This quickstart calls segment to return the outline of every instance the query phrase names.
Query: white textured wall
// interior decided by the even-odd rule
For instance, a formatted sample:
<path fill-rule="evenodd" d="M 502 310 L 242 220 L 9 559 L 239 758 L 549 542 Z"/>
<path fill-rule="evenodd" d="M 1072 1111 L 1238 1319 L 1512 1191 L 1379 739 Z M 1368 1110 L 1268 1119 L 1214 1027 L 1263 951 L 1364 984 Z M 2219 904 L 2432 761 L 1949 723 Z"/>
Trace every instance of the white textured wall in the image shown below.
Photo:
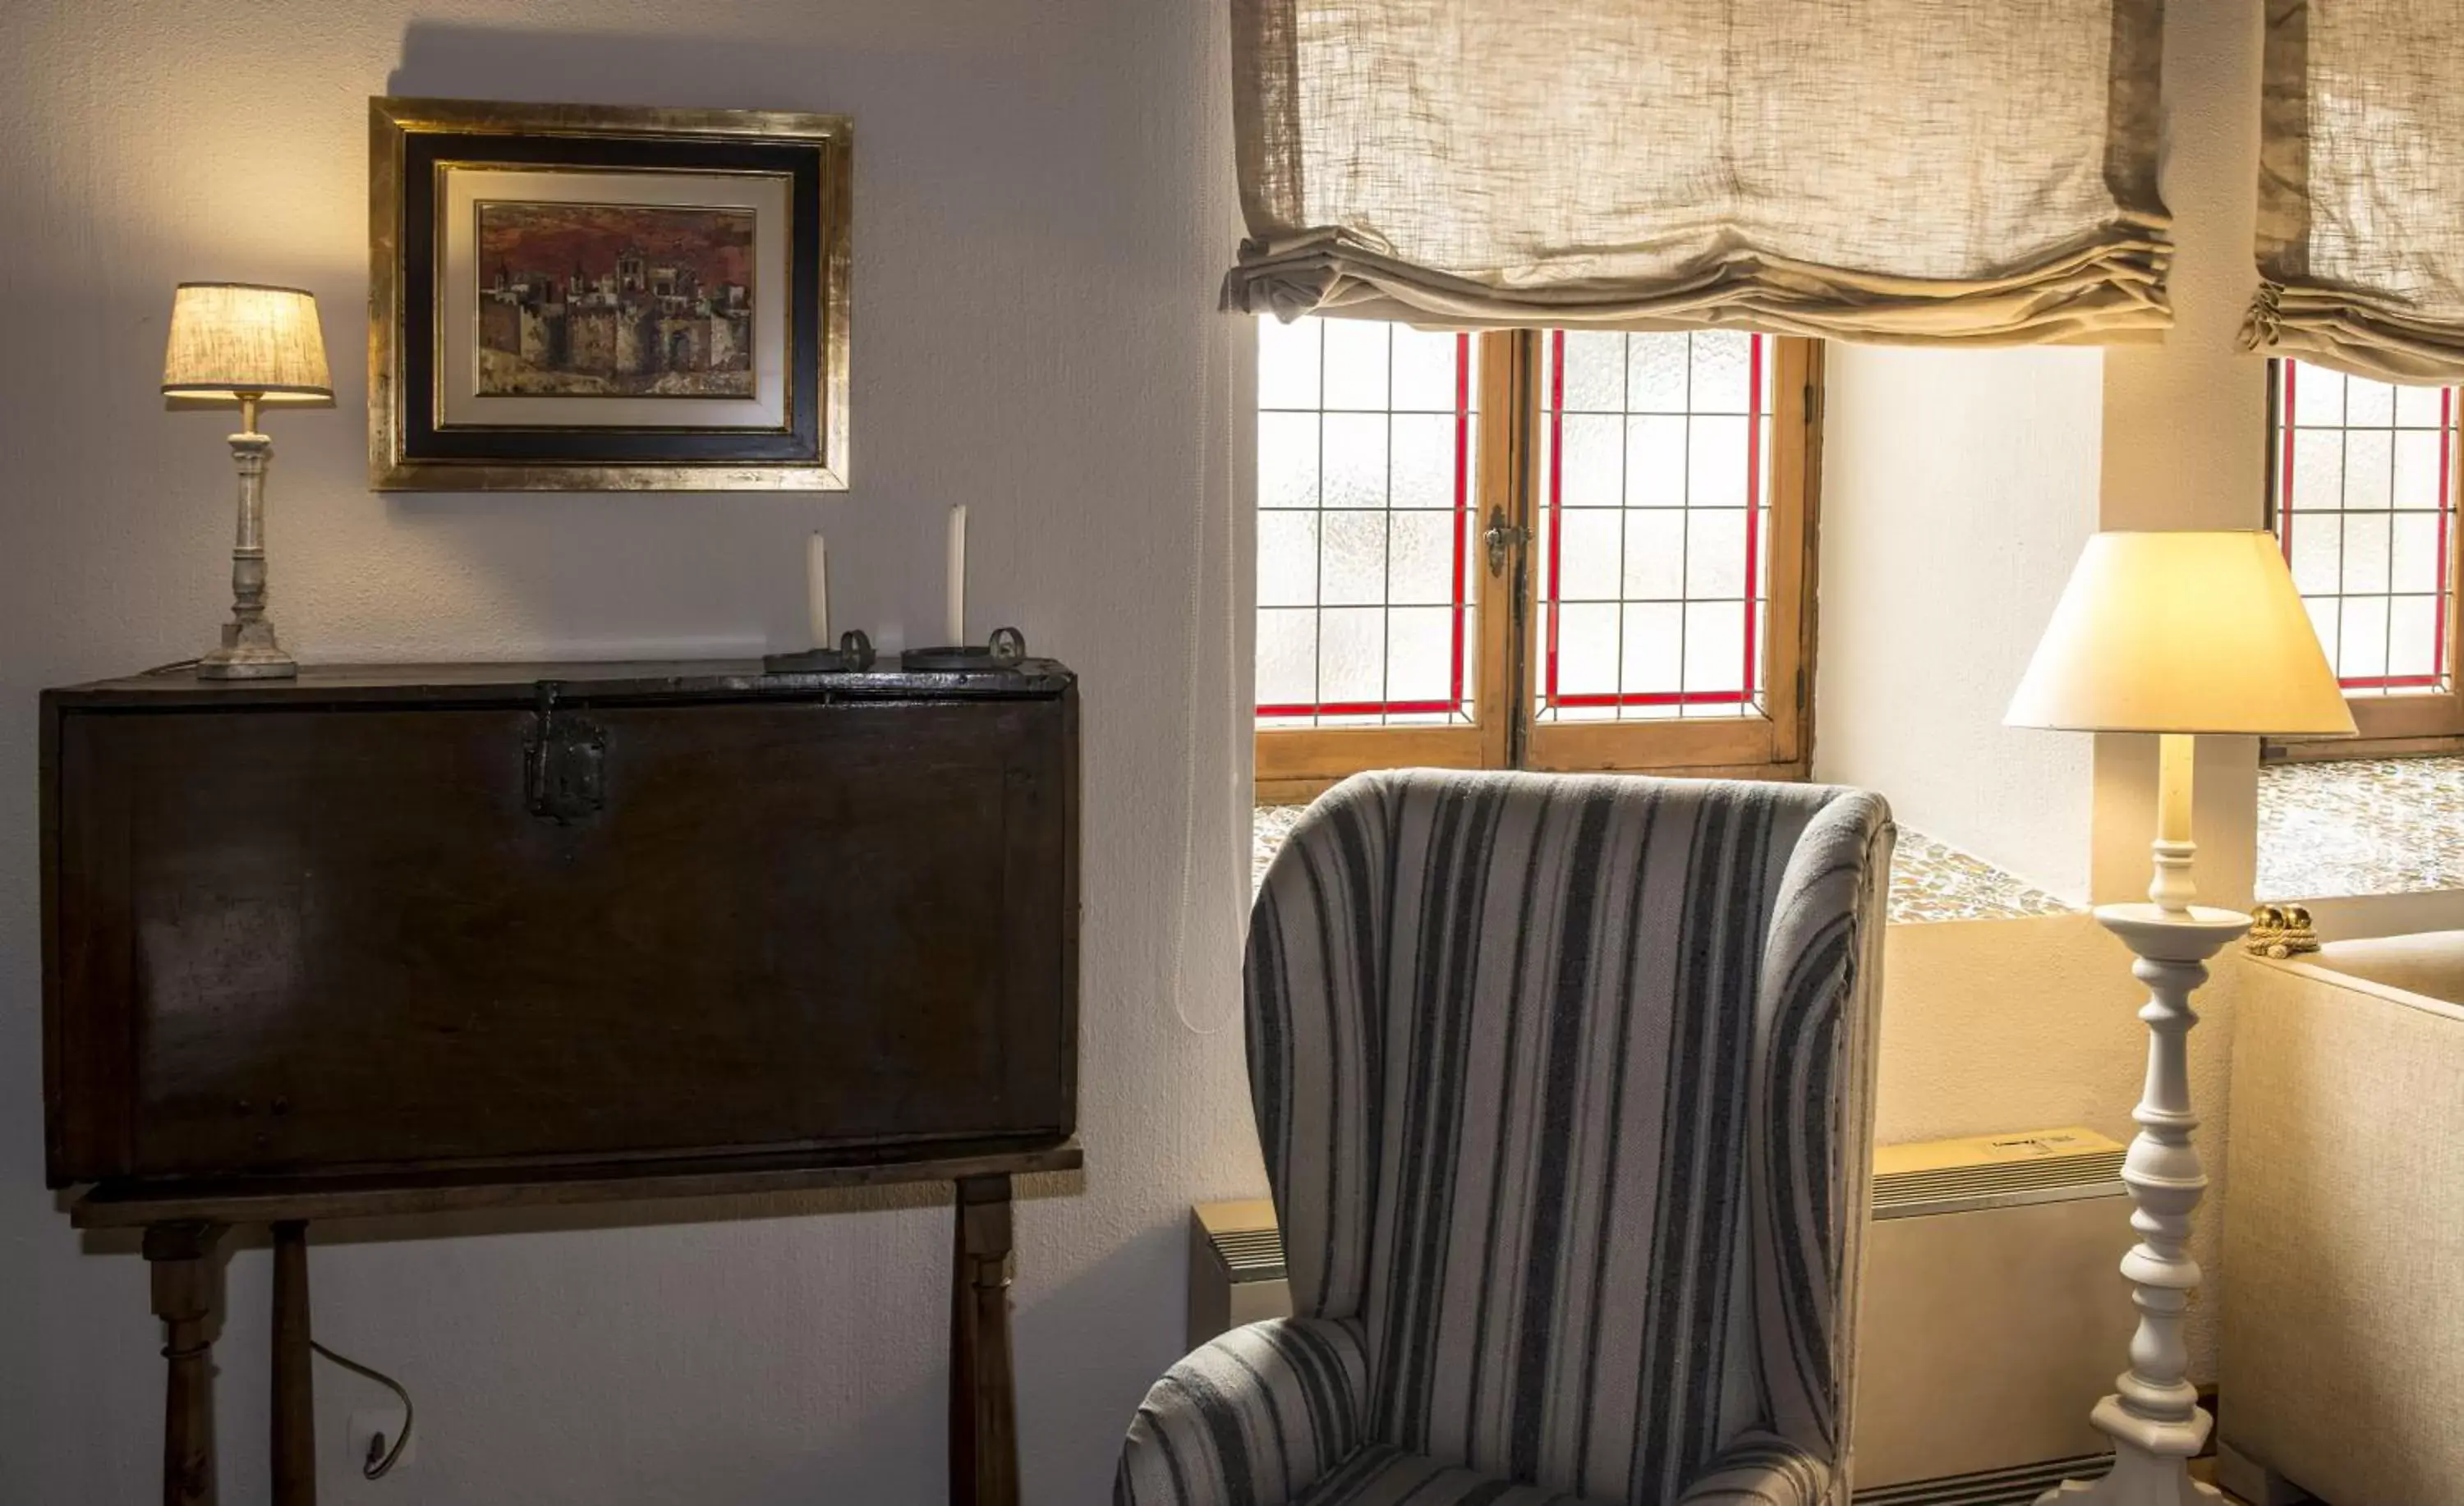
<path fill-rule="evenodd" d="M 324 660 L 752 652 L 801 635 L 803 533 L 828 528 L 841 612 L 885 638 L 936 621 L 943 506 L 972 503 L 979 620 L 1009 619 L 1083 673 L 1085 692 L 1084 1180 L 1023 1206 L 1017 1324 L 1027 1498 L 1050 1506 L 1099 1499 L 1129 1411 L 1179 1347 L 1183 1205 L 1259 1185 L 1237 1034 L 1192 1035 L 1233 1010 L 1243 839 L 1231 823 L 1242 739 L 1191 706 L 1227 707 L 1230 640 L 1191 604 L 1202 579 L 1221 622 L 1227 530 L 1221 449 L 1236 322 L 1213 314 L 1216 278 L 1234 240 L 1219 8 L 1132 0 L 745 0 L 718 7 L 633 0 L 274 0 L 210 9 L 170 0 L 87 0 L 0 9 L 0 452 L 8 461 L 0 643 L 0 1486 L 11 1506 L 103 1506 L 158 1499 L 160 1340 L 134 1255 L 83 1253 L 40 1181 L 33 697 L 38 687 L 144 666 L 198 651 L 226 606 L 231 481 L 220 415 L 165 415 L 155 390 L 171 284 L 186 277 L 299 282 L 320 295 L 340 411 L 273 415 L 273 609 L 294 651 Z M 363 488 L 364 97 L 385 93 L 846 111 L 856 120 L 854 480 L 845 497 L 374 496 Z M 410 1473 L 370 1486 L 340 1458 L 344 1412 L 379 1393 L 319 1367 L 326 1502 L 901 1503 L 941 1499 L 947 1204 L 896 1198 L 701 1208 L 713 1222 L 429 1224 L 403 1241 L 324 1244 L 314 1258 L 319 1333 L 412 1386 L 426 1434 Z M 263 1500 L 265 1255 L 232 1261 L 219 1394 L 226 1501 Z M 1197 792 L 1196 841 L 1222 859 L 1183 877 Z"/>
<path fill-rule="evenodd" d="M 1902 820 L 2075 902 L 2088 891 L 2092 749 L 2088 737 L 2004 728 L 2001 718 L 2081 544 L 2096 530 L 2103 357 L 2092 349 L 1936 351 L 1834 344 L 1827 359 L 1815 776 L 1884 791 Z"/>

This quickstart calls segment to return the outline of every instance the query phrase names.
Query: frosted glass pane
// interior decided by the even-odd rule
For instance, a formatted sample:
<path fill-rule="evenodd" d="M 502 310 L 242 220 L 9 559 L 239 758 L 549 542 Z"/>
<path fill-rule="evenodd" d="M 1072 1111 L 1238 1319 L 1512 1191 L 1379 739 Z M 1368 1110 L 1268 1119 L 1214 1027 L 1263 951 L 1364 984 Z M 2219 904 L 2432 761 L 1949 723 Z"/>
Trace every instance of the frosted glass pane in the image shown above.
<path fill-rule="evenodd" d="M 2339 653 L 2341 614 L 2339 602 L 2333 600 L 2314 599 L 2304 602 L 2315 632 L 2331 666 L 2338 666 L 2338 674 L 2343 674 Z"/>
<path fill-rule="evenodd" d="M 2348 376 L 2346 380 L 2345 414 L 2344 421 L 2348 426 L 2385 426 L 2393 423 L 2395 388 L 2389 383 Z"/>
<path fill-rule="evenodd" d="M 2427 597 L 2397 598 L 2390 602 L 2390 637 L 2387 673 L 2393 676 L 2426 676 L 2435 672 L 2437 629 L 2434 600 Z"/>
<path fill-rule="evenodd" d="M 1563 381 L 1562 406 L 1569 411 L 1616 413 L 1623 411 L 1625 395 L 1625 337 L 1619 334 L 1575 331 L 1563 334 Z"/>
<path fill-rule="evenodd" d="M 2393 506 L 2408 509 L 2435 509 L 2442 505 L 2439 471 L 2442 435 L 2435 430 L 2399 430 L 2393 437 Z"/>
<path fill-rule="evenodd" d="M 2343 424 L 2343 392 L 2346 379 L 2340 373 L 2321 367 L 2300 365 L 2294 372 L 2294 409 L 2296 426 L 2322 425 L 2331 426 Z"/>
<path fill-rule="evenodd" d="M 1744 418 L 1696 418 L 1689 421 L 1691 431 L 1688 461 L 1688 505 L 1697 508 L 1741 508 L 1747 505 L 1748 423 Z"/>
<path fill-rule="evenodd" d="M 2438 546 L 2439 517 L 2433 513 L 2398 513 L 2392 520 L 2393 590 L 2400 592 L 2431 592 L 2437 590 L 2443 574 Z"/>
<path fill-rule="evenodd" d="M 1322 701 L 1331 704 L 1381 701 L 1384 666 L 1385 629 L 1383 608 L 1325 608 L 1320 614 L 1319 683 Z"/>
<path fill-rule="evenodd" d="M 1423 512 L 1392 513 L 1387 600 L 1398 603 L 1445 605 L 1452 600 L 1456 513 Z"/>
<path fill-rule="evenodd" d="M 1322 514 L 1321 600 L 1328 604 L 1375 604 L 1386 600 L 1387 514 L 1381 512 L 1328 512 Z"/>
<path fill-rule="evenodd" d="M 1626 421 L 1626 503 L 1632 507 L 1683 507 L 1686 501 L 1687 421 L 1679 417 L 1639 417 Z"/>
<path fill-rule="evenodd" d="M 1319 321 L 1324 332 L 1324 406 L 1330 409 L 1385 409 L 1389 399 L 1389 326 L 1381 323 L 1335 318 Z"/>
<path fill-rule="evenodd" d="M 1262 413 L 1258 418 L 1259 464 L 1258 489 L 1260 508 L 1314 508 L 1318 501 L 1319 420 L 1314 414 Z"/>
<path fill-rule="evenodd" d="M 2344 508 L 2382 510 L 2389 506 L 2391 475 L 2391 434 L 2385 430 L 2353 430 L 2344 436 L 2345 467 Z"/>
<path fill-rule="evenodd" d="M 2343 436 L 2335 430 L 2297 430 L 2294 439 L 2293 489 L 2292 503 L 2295 509 L 2332 509 L 2341 505 L 2343 466 Z"/>
<path fill-rule="evenodd" d="M 1744 608 L 1736 603 L 1689 603 L 1685 608 L 1684 678 L 1687 692 L 1736 690 L 1743 688 Z"/>
<path fill-rule="evenodd" d="M 1306 705 L 1313 701 L 1313 677 L 1316 653 L 1315 612 L 1306 609 L 1262 609 L 1258 614 L 1256 695 L 1260 706 Z"/>
<path fill-rule="evenodd" d="M 2343 518 L 2343 539 L 2342 590 L 2347 594 L 2385 591 L 2389 568 L 2389 518 L 2384 515 L 2349 514 Z"/>
<path fill-rule="evenodd" d="M 2396 424 L 2406 426 L 2436 427 L 2443 423 L 2443 388 L 2423 386 L 2401 386 L 2396 389 L 2395 406 Z"/>
<path fill-rule="evenodd" d="M 1462 694 L 1467 698 L 1478 696 L 1478 655 L 1469 646 L 1479 642 L 1478 605 L 1463 605 L 1453 610 L 1461 624 L 1460 629 L 1466 646 L 1463 658 Z"/>
<path fill-rule="evenodd" d="M 1321 328 L 1319 320 L 1304 318 L 1287 326 L 1270 316 L 1257 318 L 1259 368 L 1259 407 L 1307 409 L 1318 407 Z"/>
<path fill-rule="evenodd" d="M 1681 688 L 1681 636 L 1683 607 L 1673 603 L 1630 605 L 1626 608 L 1623 627 L 1624 660 L 1622 689 L 1629 694 L 1676 693 Z"/>
<path fill-rule="evenodd" d="M 1683 595 L 1685 513 L 1665 510 L 1636 510 L 1627 512 L 1622 592 L 1627 600 L 1674 600 Z"/>
<path fill-rule="evenodd" d="M 1744 333 L 1722 331 L 1692 335 L 1692 367 L 1688 404 L 1690 410 L 1699 413 L 1745 413 L 1749 406 L 1749 346 L 1752 337 Z"/>
<path fill-rule="evenodd" d="M 1381 415 L 1329 414 L 1322 422 L 1324 426 L 1322 505 L 1328 508 L 1384 507 L 1388 476 L 1388 419 Z"/>
<path fill-rule="evenodd" d="M 1398 411 L 1453 413 L 1458 405 L 1457 354 L 1461 342 L 1458 335 L 1446 332 L 1427 332 L 1397 325 L 1392 326 L 1393 359 L 1391 406 Z"/>
<path fill-rule="evenodd" d="M 1258 522 L 1258 602 L 1261 607 L 1310 605 L 1316 601 L 1318 553 L 1318 515 L 1311 512 L 1261 513 Z"/>
<path fill-rule="evenodd" d="M 1683 334 L 1637 334 L 1628 337 L 1627 362 L 1627 407 L 1629 412 L 1672 414 L 1685 411 L 1689 362 L 1688 337 Z"/>
<path fill-rule="evenodd" d="M 1745 595 L 1745 510 L 1712 511 L 1694 509 L 1688 515 L 1686 549 L 1686 597 L 1695 600 L 1727 598 L 1742 599 Z"/>
<path fill-rule="evenodd" d="M 1597 694 L 1613 691 L 1617 685 L 1619 608 L 1612 603 L 1558 607 L 1558 690 L 1564 694 Z"/>
<path fill-rule="evenodd" d="M 1567 510 L 1558 514 L 1556 550 L 1562 573 L 1556 581 L 1558 599 L 1570 600 L 1609 600 L 1617 599 L 1621 575 L 1619 527 L 1623 513 L 1610 510 Z"/>
<path fill-rule="evenodd" d="M 2304 595 L 2333 596 L 2340 588 L 2341 530 L 2335 518 L 2304 518 L 2295 515 L 2291 535 L 2291 566 L 2298 591 Z"/>
<path fill-rule="evenodd" d="M 1448 699 L 1451 652 L 1450 626 L 1453 613 L 1443 606 L 1396 609 L 1388 614 L 1387 700 L 1394 701 L 1424 701 Z"/>
<path fill-rule="evenodd" d="M 1772 524 L 1770 507 L 1766 505 L 1756 507 L 1757 522 L 1754 593 L 1756 597 L 1768 600 L 1771 595 L 1770 583 L 1772 553 Z"/>
<path fill-rule="evenodd" d="M 2385 675 L 2387 621 L 2387 602 L 2384 598 L 2346 599 L 2342 603 L 2341 657 L 2337 666 L 2341 676 L 2348 678 L 2371 678 Z"/>
<path fill-rule="evenodd" d="M 1561 422 L 1560 501 L 1567 507 L 1615 507 L 1621 501 L 1621 467 L 1624 420 L 1613 417 L 1568 414 Z"/>
<path fill-rule="evenodd" d="M 1408 415 L 1391 420 L 1392 506 L 1399 508 L 1453 508 L 1456 500 L 1456 462 L 1457 420 L 1450 415 Z"/>

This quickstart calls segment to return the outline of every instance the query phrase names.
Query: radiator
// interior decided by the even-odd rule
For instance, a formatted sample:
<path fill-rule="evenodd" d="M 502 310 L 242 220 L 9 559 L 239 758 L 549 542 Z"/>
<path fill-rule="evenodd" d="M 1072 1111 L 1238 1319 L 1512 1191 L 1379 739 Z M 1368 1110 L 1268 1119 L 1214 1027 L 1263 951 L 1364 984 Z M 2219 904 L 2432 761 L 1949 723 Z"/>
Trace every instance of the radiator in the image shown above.
<path fill-rule="evenodd" d="M 1876 1161 L 1859 1326 L 1854 1455 L 1857 1506 L 2024 1506 L 2057 1480 L 2103 1473 L 2110 1445 L 2085 1419 L 2125 1364 L 2135 1316 L 2116 1266 L 2133 1239 L 2126 1190 L 2119 1178 L 2125 1147 L 2085 1129 L 2069 1128 L 1879 1148 Z"/>
<path fill-rule="evenodd" d="M 2100 1475 L 2110 1462 L 2105 1439 L 2085 1419 L 2125 1361 L 2133 1316 L 2116 1264 L 2132 1238 L 2120 1145 L 2085 1129 L 2067 1128 L 1880 1148 L 1866 1245 L 1855 1438 L 1856 1506 L 2026 1506 L 2059 1480 Z M 1201 1204 L 1193 1209 L 1188 1313 L 1192 1349 L 1234 1326 L 1290 1313 L 1289 1290 L 1270 1201 Z"/>

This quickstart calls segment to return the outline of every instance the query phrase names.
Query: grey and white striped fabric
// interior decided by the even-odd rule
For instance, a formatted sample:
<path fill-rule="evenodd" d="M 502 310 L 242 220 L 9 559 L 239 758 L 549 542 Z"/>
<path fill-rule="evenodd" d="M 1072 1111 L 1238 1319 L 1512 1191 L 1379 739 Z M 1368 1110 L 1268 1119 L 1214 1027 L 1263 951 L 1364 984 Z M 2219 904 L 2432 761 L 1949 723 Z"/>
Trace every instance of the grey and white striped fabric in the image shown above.
<path fill-rule="evenodd" d="M 1315 804 L 1268 872 L 1253 913 L 1247 968 L 1250 1076 L 1299 1318 L 1226 1334 L 1155 1386 L 1132 1429 L 1115 1491 L 1118 1506 L 1672 1506 L 1676 1503 L 1844 1504 L 1853 1285 L 1869 1153 L 1872 1024 L 1891 826 L 1879 797 L 1829 787 L 1414 771 L 1358 775 Z"/>

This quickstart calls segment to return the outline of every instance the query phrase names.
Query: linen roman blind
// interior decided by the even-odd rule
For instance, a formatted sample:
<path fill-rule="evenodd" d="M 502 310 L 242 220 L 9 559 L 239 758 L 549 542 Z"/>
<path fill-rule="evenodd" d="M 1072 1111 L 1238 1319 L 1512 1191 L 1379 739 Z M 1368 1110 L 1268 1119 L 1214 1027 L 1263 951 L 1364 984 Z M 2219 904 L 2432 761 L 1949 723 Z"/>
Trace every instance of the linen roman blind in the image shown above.
<path fill-rule="evenodd" d="M 2417 382 L 2464 382 L 2464 79 L 2457 39 L 2464 32 L 2464 4 L 2456 0 L 2268 0 L 2257 251 L 2262 286 L 2244 332 L 2244 342 L 2375 379 Z"/>
<path fill-rule="evenodd" d="M 2168 218 L 2155 186 L 2161 0 L 1231 0 L 1238 164 L 1248 234 L 1224 289 L 1226 308 L 1294 317 L 1312 311 L 1445 326 L 1543 325 L 1662 330 L 1723 326 L 1885 341 L 2009 343 L 2150 338 L 2167 323 Z"/>

